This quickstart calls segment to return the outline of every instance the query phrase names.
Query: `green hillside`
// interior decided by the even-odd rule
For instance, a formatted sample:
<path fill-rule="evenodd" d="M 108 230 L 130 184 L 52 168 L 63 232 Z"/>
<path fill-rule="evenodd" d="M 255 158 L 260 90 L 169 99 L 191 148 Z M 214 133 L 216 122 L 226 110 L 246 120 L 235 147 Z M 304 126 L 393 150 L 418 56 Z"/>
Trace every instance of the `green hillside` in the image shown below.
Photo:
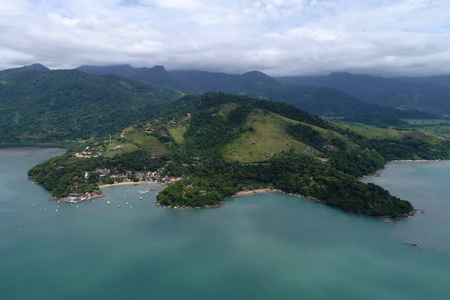
<path fill-rule="evenodd" d="M 51 191 L 55 197 L 63 197 L 72 192 L 98 191 L 98 184 L 151 179 L 174 182 L 158 194 L 158 203 L 162 205 L 202 207 L 219 204 L 227 197 L 245 189 L 270 188 L 318 199 L 325 203 L 348 211 L 378 216 L 401 216 L 412 212 L 411 204 L 395 197 L 376 185 L 367 185 L 356 180 L 360 176 L 370 174 L 383 167 L 389 159 L 425 158 L 429 159 L 449 157 L 449 150 L 443 140 L 435 139 L 416 132 L 399 132 L 391 129 L 391 134 L 386 136 L 387 131 L 371 132 L 372 136 L 361 131 L 356 132 L 356 127 L 333 124 L 289 105 L 282 103 L 220 93 L 209 93 L 198 97 L 185 96 L 163 107 L 157 114 L 119 131 L 104 140 L 93 140 L 73 149 L 63 156 L 37 166 L 30 170 L 29 176 Z"/>
<path fill-rule="evenodd" d="M 95 76 L 75 70 L 36 70 L 28 68 L 18 68 L 0 72 L 0 142 L 7 143 L 30 143 L 92 138 L 115 132 L 138 120 L 142 120 L 157 112 L 156 108 L 159 104 L 170 102 L 182 96 L 180 92 L 151 87 L 137 82 L 128 78 L 110 75 L 103 77 Z"/>

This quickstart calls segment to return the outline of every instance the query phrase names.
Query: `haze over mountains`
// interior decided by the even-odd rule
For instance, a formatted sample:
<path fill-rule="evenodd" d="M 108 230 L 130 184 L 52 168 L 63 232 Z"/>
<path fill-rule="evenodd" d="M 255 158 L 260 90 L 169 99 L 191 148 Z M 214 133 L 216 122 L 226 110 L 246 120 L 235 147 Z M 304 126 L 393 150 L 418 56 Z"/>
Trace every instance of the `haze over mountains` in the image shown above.
<path fill-rule="evenodd" d="M 166 71 L 164 67 L 158 66 L 151 68 L 134 68 L 128 65 L 102 67 L 90 66 L 80 66 L 78 70 L 97 75 L 115 74 L 126 76 L 150 85 L 176 89 L 192 94 L 200 94 L 206 92 L 221 92 L 246 95 L 251 97 L 264 98 L 286 102 L 306 110 L 312 113 L 331 116 L 343 116 L 353 114 L 392 114 L 398 117 L 410 117 L 406 114 L 386 107 L 423 112 L 436 115 L 450 113 L 450 76 L 435 76 L 419 78 L 414 77 L 406 78 L 387 78 L 365 75 L 358 75 L 347 73 L 332 73 L 327 76 L 296 76 L 273 78 L 261 72 L 253 71 L 242 74 L 227 74 L 193 70 L 189 71 Z M 327 104 L 326 110 L 322 107 Z M 327 87 L 332 89 L 322 89 Z"/>

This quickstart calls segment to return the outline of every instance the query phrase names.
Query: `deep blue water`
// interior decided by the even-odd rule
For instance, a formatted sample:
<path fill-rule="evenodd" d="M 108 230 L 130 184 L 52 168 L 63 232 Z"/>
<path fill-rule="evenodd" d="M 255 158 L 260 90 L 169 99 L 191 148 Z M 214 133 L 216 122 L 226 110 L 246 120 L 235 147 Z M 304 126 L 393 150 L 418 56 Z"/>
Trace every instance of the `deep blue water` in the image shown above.
<path fill-rule="evenodd" d="M 388 223 L 380 219 L 347 213 L 306 199 L 273 193 L 232 198 L 218 209 L 174 211 L 155 206 L 155 192 L 141 194 L 148 186 L 124 186 L 104 189 L 104 193 L 109 197 L 75 205 L 48 201 L 49 193 L 27 180 L 26 171 L 35 164 L 63 152 L 57 149 L 28 149 L 0 149 L 0 299 L 252 299 L 446 299 L 449 292 L 450 272 L 450 201 L 449 196 L 450 162 L 392 164 L 377 177 L 365 179 L 381 185 L 427 212 L 402 221 Z M 405 242 L 418 243 L 419 247 L 408 246 Z"/>

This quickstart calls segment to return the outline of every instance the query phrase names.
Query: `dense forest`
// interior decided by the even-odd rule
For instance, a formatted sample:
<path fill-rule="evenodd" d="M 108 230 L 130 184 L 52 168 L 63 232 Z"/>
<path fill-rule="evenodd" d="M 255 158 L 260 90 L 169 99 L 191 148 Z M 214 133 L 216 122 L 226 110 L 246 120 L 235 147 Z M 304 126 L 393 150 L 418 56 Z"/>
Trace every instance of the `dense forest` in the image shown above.
<path fill-rule="evenodd" d="M 397 217 L 413 211 L 410 203 L 399 199 L 380 187 L 372 184 L 365 184 L 357 180 L 352 176 L 340 171 L 310 155 L 297 154 L 293 152 L 284 152 L 275 156 L 266 164 L 260 164 L 244 165 L 236 163 L 218 162 L 212 162 L 199 166 L 192 170 L 187 169 L 181 171 L 187 178 L 170 186 L 158 194 L 158 202 L 163 205 L 180 206 L 191 206 L 202 207 L 208 205 L 215 205 L 223 201 L 225 197 L 230 196 L 245 188 L 275 188 L 290 193 L 321 199 L 327 204 L 349 211 L 377 216 L 390 216 Z"/>
<path fill-rule="evenodd" d="M 112 75 L 101 77 L 88 74 L 75 70 L 36 71 L 28 68 L 19 68 L 0 71 L 0 143 L 15 143 L 60 142 L 65 140 L 88 139 L 94 137 L 100 137 L 117 131 L 137 121 L 145 119 L 157 113 L 159 105 L 172 101 L 181 97 L 181 93 L 175 91 L 152 87 L 132 80 L 128 78 Z"/>

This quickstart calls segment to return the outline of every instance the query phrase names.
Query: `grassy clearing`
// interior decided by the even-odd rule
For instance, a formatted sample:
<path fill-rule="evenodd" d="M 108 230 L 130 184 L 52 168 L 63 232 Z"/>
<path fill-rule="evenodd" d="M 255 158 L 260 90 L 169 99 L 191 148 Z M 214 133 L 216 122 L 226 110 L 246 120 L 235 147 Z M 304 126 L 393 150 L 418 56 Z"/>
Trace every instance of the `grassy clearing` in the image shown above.
<path fill-rule="evenodd" d="M 366 125 L 352 125 L 340 123 L 334 123 L 335 126 L 340 127 L 344 129 L 348 129 L 358 134 L 371 139 L 389 139 L 398 140 L 406 138 L 411 138 L 417 140 L 421 140 L 429 142 L 434 143 L 442 141 L 442 138 L 435 135 L 430 134 L 430 132 L 425 132 L 421 130 L 402 130 L 390 128 L 382 128 Z"/>
<path fill-rule="evenodd" d="M 403 120 L 408 122 L 408 127 L 412 129 L 430 134 L 447 139 L 450 139 L 450 120 L 434 119 L 424 119 L 426 120 L 420 119 L 417 120 L 413 119 Z"/>
<path fill-rule="evenodd" d="M 297 122 L 303 125 L 309 126 L 320 133 L 322 137 L 328 140 L 331 140 L 335 138 L 340 139 L 344 141 L 348 149 L 353 149 L 358 145 L 344 136 L 336 132 L 305 123 L 301 122 Z"/>
<path fill-rule="evenodd" d="M 230 112 L 239 106 L 237 103 L 227 103 L 220 108 L 219 113 L 221 115 L 226 119 L 227 119 Z"/>
<path fill-rule="evenodd" d="M 113 157 L 116 155 L 129 152 L 132 152 L 138 149 L 138 148 L 135 144 L 129 143 L 121 143 L 121 144 L 114 142 L 113 142 L 108 145 L 108 151 L 103 155 L 106 157 Z M 119 146 L 121 147 L 116 147 Z"/>
<path fill-rule="evenodd" d="M 137 145 L 141 148 L 149 152 L 154 156 L 159 156 L 165 154 L 167 151 L 163 143 L 162 143 L 156 138 L 140 132 L 134 132 L 129 134 L 128 134 L 126 138 L 127 140 L 128 141 L 133 143 Z"/>
<path fill-rule="evenodd" d="M 308 146 L 295 140 L 289 135 L 285 131 L 286 126 L 300 123 L 272 113 L 266 114 L 259 110 L 254 110 L 249 116 L 244 128 L 250 129 L 229 145 L 225 147 L 223 156 L 227 160 L 237 160 L 246 163 L 269 160 L 274 154 L 292 149 L 298 152 L 303 152 Z"/>
<path fill-rule="evenodd" d="M 334 123 L 335 126 L 345 129 L 348 129 L 358 134 L 368 138 L 379 139 L 401 139 L 408 136 L 413 132 L 410 131 L 403 131 L 391 128 L 380 128 L 372 126 L 366 125 L 351 125 L 340 123 Z"/>
<path fill-rule="evenodd" d="M 171 136 L 175 142 L 175 143 L 179 145 L 183 143 L 184 141 L 184 135 L 186 132 L 188 128 L 188 126 L 186 125 L 178 125 L 180 126 L 172 127 L 168 128 L 168 131 Z"/>

